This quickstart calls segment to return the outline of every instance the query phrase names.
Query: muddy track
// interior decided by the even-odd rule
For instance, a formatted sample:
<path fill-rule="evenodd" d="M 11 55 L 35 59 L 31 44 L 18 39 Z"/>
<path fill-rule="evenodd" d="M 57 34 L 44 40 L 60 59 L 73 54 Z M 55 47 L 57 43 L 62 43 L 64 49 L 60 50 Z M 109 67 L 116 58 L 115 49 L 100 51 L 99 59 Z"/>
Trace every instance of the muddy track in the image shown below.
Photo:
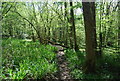
<path fill-rule="evenodd" d="M 68 61 L 67 63 L 64 51 L 64 48 L 59 46 L 60 47 L 56 47 L 58 48 L 57 55 L 58 71 L 59 69 L 58 74 L 59 81 L 60 80 L 64 80 L 65 81 L 70 80 L 68 81 L 73 81 L 70 75 L 70 69 L 68 67 Z"/>
<path fill-rule="evenodd" d="M 68 67 L 68 61 L 67 63 L 64 51 L 64 48 L 61 46 L 55 45 L 51 45 L 57 48 L 58 50 L 54 53 L 58 54 L 56 56 L 56 61 L 58 66 L 58 70 L 55 74 L 50 76 L 46 76 L 44 79 L 44 81 L 76 81 L 72 79 L 70 75 L 70 69 Z"/>

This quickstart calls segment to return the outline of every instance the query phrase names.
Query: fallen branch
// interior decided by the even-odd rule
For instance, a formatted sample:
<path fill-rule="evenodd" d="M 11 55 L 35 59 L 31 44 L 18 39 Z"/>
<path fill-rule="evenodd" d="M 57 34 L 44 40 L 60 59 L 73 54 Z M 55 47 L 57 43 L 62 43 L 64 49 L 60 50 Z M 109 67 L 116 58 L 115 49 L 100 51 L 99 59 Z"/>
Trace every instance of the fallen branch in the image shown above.
<path fill-rule="evenodd" d="M 70 48 L 70 47 L 57 43 L 47 39 L 41 39 L 45 41 L 46 41 L 51 44 L 53 45 L 57 45 L 61 46 L 65 48 Z"/>

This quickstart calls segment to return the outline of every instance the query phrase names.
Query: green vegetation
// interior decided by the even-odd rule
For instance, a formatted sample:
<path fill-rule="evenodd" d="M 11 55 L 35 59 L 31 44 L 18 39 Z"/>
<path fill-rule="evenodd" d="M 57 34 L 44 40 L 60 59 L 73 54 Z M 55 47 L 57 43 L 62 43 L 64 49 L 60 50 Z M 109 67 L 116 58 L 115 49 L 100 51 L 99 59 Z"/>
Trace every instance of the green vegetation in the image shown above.
<path fill-rule="evenodd" d="M 2 28 L 0 28 L 0 37 L 2 37 L 2 54 L 0 55 L 0 59 L 2 62 L 2 67 L 0 67 L 0 71 L 2 71 L 2 74 L 0 74 L 0 78 L 5 79 L 46 79 L 50 78 L 53 79 L 63 79 L 61 78 L 67 79 L 72 77 L 70 76 L 65 76 L 71 74 L 73 79 L 109 79 L 118 79 L 120 74 L 120 0 L 103 0 L 103 2 L 84 2 L 85 0 L 78 0 L 78 2 L 72 2 L 72 0 L 66 0 L 63 2 L 56 2 L 53 0 L 44 0 L 41 2 L 27 2 L 17 2 L 17 0 L 13 0 L 13 2 L 0 2 L 0 12 L 2 12 L 2 16 L 0 13 L 0 20 Z M 68 71 L 70 67 L 70 72 Z M 95 0 L 100 1 L 102 0 Z M 2 59 L 1 58 L 2 55 Z"/>
<path fill-rule="evenodd" d="M 40 79 L 44 77 L 45 75 L 50 74 L 48 75 L 55 73 L 57 70 L 56 63 L 55 59 L 56 55 L 54 52 L 56 49 L 57 48 L 47 45 L 40 45 L 39 42 L 26 41 L 17 39 L 13 39 L 9 38 L 10 39 L 4 39 L 2 43 L 3 52 L 2 53 L 2 63 L 3 67 L 2 72 L 3 73 L 0 77 L 4 79 L 30 79 L 28 78 L 33 79 Z"/>
<path fill-rule="evenodd" d="M 95 61 L 97 61 L 96 66 L 97 72 L 94 74 L 85 74 L 83 71 L 84 66 L 85 62 L 85 58 L 84 55 L 85 57 L 85 52 L 82 52 L 78 51 L 80 52 L 75 52 L 75 51 L 68 49 L 70 50 L 65 50 L 67 60 L 69 63 L 69 65 L 68 65 L 70 68 L 71 72 L 70 72 L 73 78 L 78 79 L 82 79 L 84 81 L 85 79 L 92 80 L 90 79 L 95 80 L 108 79 L 112 80 L 117 79 L 119 79 L 119 75 L 120 69 L 119 70 L 120 66 L 120 65 L 119 61 L 120 63 L 120 58 L 119 54 L 115 53 L 117 51 L 112 49 L 107 48 L 107 49 L 104 50 L 104 56 L 103 54 L 102 58 L 99 58 Z"/>

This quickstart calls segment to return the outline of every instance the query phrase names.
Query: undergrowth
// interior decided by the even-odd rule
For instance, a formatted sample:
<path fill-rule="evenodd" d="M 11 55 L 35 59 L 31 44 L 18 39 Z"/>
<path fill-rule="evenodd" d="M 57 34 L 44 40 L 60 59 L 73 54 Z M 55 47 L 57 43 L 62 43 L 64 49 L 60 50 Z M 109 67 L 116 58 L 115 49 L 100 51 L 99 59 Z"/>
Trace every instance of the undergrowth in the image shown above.
<path fill-rule="evenodd" d="M 0 78 L 5 79 L 40 79 L 44 77 L 46 75 L 52 74 L 56 72 L 57 71 L 55 58 L 56 56 L 57 55 L 53 52 L 57 50 L 56 48 L 49 45 L 40 45 L 39 42 L 26 41 L 18 39 L 3 39 L 2 44 L 2 67 L 1 72 L 2 70 L 2 75 L 0 75 Z"/>
<path fill-rule="evenodd" d="M 87 74 L 83 73 L 83 69 L 85 68 L 83 68 L 85 61 L 85 52 L 79 51 L 80 52 L 76 52 L 74 51 L 69 49 L 64 51 L 66 52 L 65 53 L 67 60 L 69 63 L 68 67 L 70 68 L 70 73 L 74 80 L 75 79 L 79 79 L 83 80 L 83 81 L 87 79 L 87 81 L 91 80 L 94 81 L 101 81 L 101 79 L 109 81 L 111 80 L 120 79 L 119 77 L 120 73 L 120 55 L 115 52 L 115 50 L 109 48 L 105 48 L 107 49 L 104 49 L 103 54 L 101 58 L 96 59 L 96 73 L 94 74 Z"/>

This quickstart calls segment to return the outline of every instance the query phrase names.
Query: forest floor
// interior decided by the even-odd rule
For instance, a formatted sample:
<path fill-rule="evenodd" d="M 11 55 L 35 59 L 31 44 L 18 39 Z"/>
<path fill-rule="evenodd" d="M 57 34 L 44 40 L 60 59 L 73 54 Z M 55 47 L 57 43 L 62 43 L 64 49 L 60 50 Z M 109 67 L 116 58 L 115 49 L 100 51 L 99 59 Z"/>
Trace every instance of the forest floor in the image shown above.
<path fill-rule="evenodd" d="M 58 71 L 58 75 L 57 73 L 58 79 L 63 80 L 67 80 L 70 79 L 68 80 L 73 81 L 70 74 L 70 69 L 68 67 L 68 61 L 67 63 L 64 51 L 64 48 L 61 46 L 52 45 L 58 49 L 57 52 L 57 57 Z"/>
<path fill-rule="evenodd" d="M 117 52 L 117 50 L 109 47 L 110 48 L 104 48 L 103 53 L 104 53 L 102 57 L 96 60 L 96 70 L 97 70 L 96 74 L 84 74 L 82 70 L 82 66 L 84 65 L 85 59 L 85 52 L 79 51 L 75 52 L 74 50 L 70 49 L 63 48 L 62 46 L 56 45 L 43 45 L 39 43 L 39 41 L 34 42 L 26 40 L 9 38 L 10 39 L 2 39 L 2 66 L 4 66 L 0 70 L 3 73 L 0 75 L 0 79 L 19 79 L 24 80 L 35 79 L 39 79 L 42 81 L 50 81 L 48 80 L 55 81 L 68 81 L 68 80 L 72 81 L 76 79 L 82 79 L 82 81 L 83 81 L 86 79 L 91 79 L 88 81 L 95 81 L 99 79 L 107 79 L 110 81 L 116 81 L 113 79 L 119 79 L 119 81 L 120 81 L 119 74 L 120 76 L 120 56 Z"/>

